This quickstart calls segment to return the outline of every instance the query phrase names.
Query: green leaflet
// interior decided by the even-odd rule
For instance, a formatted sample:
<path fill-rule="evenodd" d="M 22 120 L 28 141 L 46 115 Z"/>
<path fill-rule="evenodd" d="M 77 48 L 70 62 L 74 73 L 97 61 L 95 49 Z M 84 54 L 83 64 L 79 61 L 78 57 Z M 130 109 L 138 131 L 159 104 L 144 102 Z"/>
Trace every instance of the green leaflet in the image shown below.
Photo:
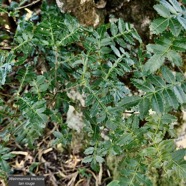
<path fill-rule="evenodd" d="M 185 30 L 186 28 L 186 18 L 184 18 L 179 16 L 178 19 L 179 23 L 184 27 Z"/>
<path fill-rule="evenodd" d="M 93 154 L 94 150 L 94 147 L 90 147 L 88 148 L 83 152 L 87 155 L 92 154 Z"/>
<path fill-rule="evenodd" d="M 175 78 L 172 72 L 166 67 L 162 67 L 161 70 L 163 78 L 169 83 L 174 83 L 175 79 Z"/>
<path fill-rule="evenodd" d="M 149 78 L 150 82 L 156 86 L 159 87 L 165 87 L 166 86 L 166 82 L 160 77 L 155 75 L 150 75 Z"/>
<path fill-rule="evenodd" d="M 93 159 L 92 156 L 87 156 L 81 161 L 84 163 L 88 163 L 92 162 Z"/>
<path fill-rule="evenodd" d="M 139 89 L 145 92 L 153 92 L 155 90 L 153 85 L 151 83 L 142 81 L 138 79 L 133 79 L 132 81 L 135 86 Z"/>
<path fill-rule="evenodd" d="M 174 92 L 178 100 L 181 104 L 186 103 L 186 95 L 183 90 L 180 86 L 175 86 L 174 88 Z"/>
<path fill-rule="evenodd" d="M 154 5 L 154 9 L 158 12 L 159 15 L 165 18 L 169 18 L 170 16 L 170 14 L 169 9 L 168 9 L 164 6 L 160 4 L 156 4 L 158 5 Z"/>
<path fill-rule="evenodd" d="M 154 147 L 147 147 L 149 148 L 145 148 L 142 152 L 142 153 L 144 156 L 153 157 L 157 155 L 157 149 Z"/>
<path fill-rule="evenodd" d="M 141 98 L 140 96 L 129 96 L 131 97 L 127 97 L 123 98 L 123 100 L 119 102 L 118 106 L 121 107 L 123 107 L 127 109 L 128 108 L 130 108 L 138 104 Z"/>
<path fill-rule="evenodd" d="M 126 132 L 123 136 L 118 139 L 118 143 L 116 143 L 120 146 L 123 146 L 130 143 L 133 139 L 132 135 L 129 133 L 127 134 Z"/>
<path fill-rule="evenodd" d="M 168 104 L 172 107 L 176 109 L 176 107 L 177 109 L 179 105 L 177 99 L 175 95 L 171 89 L 165 89 L 163 92 L 164 99 L 165 99 Z"/>
<path fill-rule="evenodd" d="M 112 39 L 110 38 L 103 38 L 100 43 L 101 46 L 106 46 L 111 44 Z M 108 49 L 107 48 L 107 50 L 108 50 Z"/>
<path fill-rule="evenodd" d="M 182 52 L 185 51 L 186 47 L 185 44 L 186 38 L 184 37 L 178 37 L 174 39 L 173 46 L 172 46 L 174 50 Z"/>
<path fill-rule="evenodd" d="M 180 55 L 180 53 L 179 55 L 176 51 L 170 50 L 167 54 L 167 58 L 177 66 L 181 66 L 182 64 L 182 59 Z"/>
<path fill-rule="evenodd" d="M 113 45 L 111 45 L 111 49 L 113 50 L 117 57 L 121 57 L 120 51 Z"/>
<path fill-rule="evenodd" d="M 115 36 L 118 34 L 118 28 L 116 24 L 112 23 L 111 24 L 111 29 L 110 27 L 112 35 Z"/>
<path fill-rule="evenodd" d="M 163 150 L 161 151 L 165 153 L 163 154 L 162 158 L 164 158 L 166 159 L 167 158 L 166 154 L 168 154 L 168 156 L 171 156 L 171 153 L 176 149 L 176 145 L 173 140 L 169 139 L 170 140 L 165 140 L 159 143 L 158 145 L 158 149 Z"/>
<path fill-rule="evenodd" d="M 0 145 L 0 169 L 4 172 L 9 173 L 10 171 L 10 166 L 7 161 L 12 158 L 14 157 L 14 155 L 10 153 L 10 149 L 6 147 L 5 147 L 2 145 Z"/>
<path fill-rule="evenodd" d="M 152 106 L 153 110 L 157 112 L 158 114 L 162 114 L 164 111 L 164 101 L 163 103 L 162 95 L 160 94 L 154 94 L 152 97 L 152 101 L 151 99 L 152 102 Z"/>
<path fill-rule="evenodd" d="M 121 33 L 122 33 L 126 30 L 126 26 L 123 20 L 121 19 L 119 19 L 118 22 L 118 28 L 120 32 Z"/>
<path fill-rule="evenodd" d="M 140 118 L 141 119 L 143 119 L 147 114 L 148 116 L 148 112 L 150 107 L 150 102 L 148 98 L 145 98 L 141 100 L 139 104 Z"/>
<path fill-rule="evenodd" d="M 163 64 L 165 59 L 165 56 L 157 55 L 159 54 L 154 54 L 147 62 L 144 67 L 144 70 L 147 71 L 151 72 L 152 73 L 159 69 Z"/>
<path fill-rule="evenodd" d="M 183 161 L 183 159 L 186 154 L 186 149 L 178 149 L 180 150 L 176 150 L 176 151 L 172 153 L 172 159 L 177 162 L 182 161 Z"/>
<path fill-rule="evenodd" d="M 150 28 L 151 32 L 155 34 L 159 34 L 166 30 L 166 28 L 167 28 L 169 24 L 169 20 L 166 18 L 159 18 L 157 19 L 156 19 L 151 23 Z"/>
<path fill-rule="evenodd" d="M 170 19 L 169 22 L 169 27 L 171 32 L 174 36 L 178 36 L 180 33 L 182 29 L 182 27 L 180 27 L 180 22 L 179 24 L 178 20 L 174 19 Z"/>
<path fill-rule="evenodd" d="M 96 157 L 96 161 L 99 163 L 103 163 L 104 162 L 104 158 L 102 158 L 102 157 L 97 155 Z"/>
<path fill-rule="evenodd" d="M 186 168 L 186 163 L 181 163 L 178 165 L 179 164 L 175 164 L 175 168 L 176 166 L 175 171 L 179 177 L 180 177 L 184 180 L 185 180 Z"/>
<path fill-rule="evenodd" d="M 177 10 L 168 2 L 164 0 L 161 0 L 160 3 L 165 7 L 167 7 L 172 14 L 176 14 L 177 12 Z"/>
<path fill-rule="evenodd" d="M 186 29 L 186 18 L 184 17 L 185 15 L 186 9 L 182 8 L 178 2 L 179 1 L 173 0 L 169 0 L 169 2 L 165 1 L 166 0 L 161 0 L 160 3 L 160 4 L 154 6 L 154 8 L 158 13 L 161 17 L 156 19 L 151 23 L 150 28 L 153 34 L 159 34 L 163 32 L 167 29 L 170 29 L 171 33 L 175 36 L 178 36 L 180 32 L 182 29 Z"/>
<path fill-rule="evenodd" d="M 164 55 L 166 50 L 171 46 L 171 42 L 169 39 L 168 42 L 159 43 L 155 44 L 148 44 L 147 46 L 147 50 L 152 53 L 154 53 L 158 55 Z"/>
<path fill-rule="evenodd" d="M 168 114 L 166 114 L 162 116 L 162 122 L 166 124 L 172 123 L 177 121 L 177 118 L 175 116 Z"/>
<path fill-rule="evenodd" d="M 120 185 L 118 180 L 114 180 L 107 185 L 108 186 L 120 186 Z"/>
<path fill-rule="evenodd" d="M 7 75 L 8 75 L 8 73 L 12 71 L 12 67 L 14 64 L 14 60 L 15 56 L 11 53 L 7 54 L 6 58 L 5 55 L 1 54 L 0 55 L 0 86 L 5 84 Z"/>
<path fill-rule="evenodd" d="M 182 12 L 183 11 L 180 5 L 177 0 L 169 0 L 170 3 L 174 9 L 178 12 Z"/>

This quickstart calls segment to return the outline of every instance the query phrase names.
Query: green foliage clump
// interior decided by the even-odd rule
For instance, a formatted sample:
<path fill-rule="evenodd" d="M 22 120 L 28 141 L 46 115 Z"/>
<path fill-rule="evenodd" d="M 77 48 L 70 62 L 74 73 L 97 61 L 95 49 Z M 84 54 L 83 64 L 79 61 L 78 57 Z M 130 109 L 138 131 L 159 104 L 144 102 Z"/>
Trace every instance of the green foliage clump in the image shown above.
<path fill-rule="evenodd" d="M 93 169 L 107 160 L 107 164 L 111 164 L 108 159 L 120 158 L 115 168 L 114 180 L 108 186 L 139 185 L 175 185 L 186 181 L 185 177 L 186 173 L 185 149 L 176 150 L 176 146 L 174 142 L 175 135 L 174 124 L 176 118 L 172 113 L 180 110 L 186 104 L 186 83 L 184 75 L 181 69 L 183 65 L 182 56 L 186 49 L 185 41 L 186 17 L 186 9 L 175 0 L 161 0 L 159 4 L 154 6 L 155 9 L 161 17 L 154 20 L 149 28 L 154 35 L 154 43 L 144 46 L 143 42 L 134 27 L 120 19 L 94 29 L 81 26 L 74 18 L 66 14 L 61 14 L 55 6 L 49 6 L 44 3 L 42 9 L 42 18 L 36 25 L 32 19 L 20 18 L 13 42 L 11 52 L 1 51 L 0 56 L 0 85 L 1 91 L 0 108 L 0 123 L 6 128 L 0 134 L 3 144 L 0 148 L 0 168 L 7 172 L 3 167 L 8 158 L 6 145 L 8 141 L 14 139 L 17 143 L 26 145 L 30 148 L 34 148 L 49 122 L 59 125 L 61 131 L 54 131 L 55 143 L 61 142 L 65 146 L 70 143 L 71 136 L 62 114 L 67 113 L 69 105 L 73 105 L 82 112 L 85 126 L 81 133 L 87 133 L 88 142 L 83 163 L 90 163 Z M 67 94 L 72 88 L 85 95 L 85 106 L 81 106 L 69 98 Z M 103 139 L 102 133 L 104 129 L 108 130 L 107 139 Z"/>

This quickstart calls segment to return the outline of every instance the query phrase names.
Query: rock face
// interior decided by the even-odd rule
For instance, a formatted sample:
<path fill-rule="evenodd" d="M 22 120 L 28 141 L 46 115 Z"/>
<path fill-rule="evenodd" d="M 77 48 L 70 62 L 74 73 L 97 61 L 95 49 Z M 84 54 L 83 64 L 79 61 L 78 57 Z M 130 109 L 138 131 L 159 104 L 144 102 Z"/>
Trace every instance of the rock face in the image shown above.
<path fill-rule="evenodd" d="M 93 26 L 95 27 L 99 25 L 100 24 L 104 23 L 105 11 L 105 10 L 101 8 L 104 8 L 106 4 L 105 0 L 104 2 L 103 0 L 102 3 L 97 4 L 93 1 L 95 0 L 56 0 L 56 2 L 58 6 L 62 12 L 70 13 L 78 19 L 81 24 L 89 26 Z"/>
<path fill-rule="evenodd" d="M 147 43 L 149 42 L 150 34 L 149 27 L 150 21 L 154 19 L 157 14 L 154 9 L 153 6 L 158 3 L 157 2 L 156 0 L 149 0 L 151 1 L 143 0 L 116 0 L 115 4 L 115 7 L 113 3 L 115 1 L 113 0 L 108 0 L 106 8 L 107 8 L 108 15 L 109 14 L 113 14 L 115 17 L 120 18 L 129 23 L 132 23 L 137 30 L 140 36 L 142 37 L 143 41 L 143 42 Z M 117 5 L 116 3 L 117 1 L 118 3 Z"/>
<path fill-rule="evenodd" d="M 148 42 L 149 36 L 149 24 L 152 19 L 154 19 L 155 15 L 156 15 L 154 9 L 153 10 L 153 5 L 157 3 L 156 0 L 146 1 L 148 0 L 140 0 L 142 1 L 136 0 L 56 0 L 56 2 L 61 11 L 65 13 L 69 13 L 76 17 L 79 21 L 82 24 L 88 26 L 92 26 L 96 27 L 101 24 L 109 22 L 109 18 L 111 14 L 117 18 L 123 18 L 124 21 L 134 24 L 135 27 L 139 33 L 145 41 L 143 42 Z"/>

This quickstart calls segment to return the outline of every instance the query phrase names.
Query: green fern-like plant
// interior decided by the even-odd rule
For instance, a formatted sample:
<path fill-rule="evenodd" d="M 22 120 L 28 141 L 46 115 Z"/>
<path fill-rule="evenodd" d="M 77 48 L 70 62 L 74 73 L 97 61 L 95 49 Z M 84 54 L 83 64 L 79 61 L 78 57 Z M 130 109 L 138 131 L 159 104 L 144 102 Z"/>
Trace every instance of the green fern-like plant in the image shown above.
<path fill-rule="evenodd" d="M 81 132 L 87 134 L 86 147 L 84 151 L 85 157 L 82 162 L 89 163 L 96 172 L 100 164 L 107 163 L 113 173 L 113 180 L 108 186 L 155 185 L 171 185 L 173 179 L 175 184 L 185 182 L 186 164 L 184 157 L 186 153 L 185 149 L 177 150 L 174 142 L 175 136 L 174 124 L 177 118 L 172 113 L 180 110 L 186 104 L 186 83 L 184 75 L 181 69 L 183 65 L 182 55 L 185 51 L 185 8 L 175 0 L 165 1 L 161 0 L 159 4 L 154 6 L 155 9 L 161 17 L 154 20 L 150 27 L 152 33 L 156 35 L 153 44 L 144 45 L 142 40 L 133 26 L 125 22 L 121 19 L 95 28 L 84 27 L 78 23 L 76 19 L 66 14 L 61 14 L 57 8 L 43 3 L 41 20 L 36 24 L 31 20 L 26 20 L 21 16 L 14 38 L 11 51 L 7 52 L 1 51 L 0 58 L 0 85 L 2 90 L 0 104 L 0 122 L 6 128 L 0 135 L 3 145 L 0 149 L 2 155 L 1 162 L 5 163 L 11 156 L 6 157 L 7 150 L 6 145 L 9 140 L 8 134 L 20 144 L 34 149 L 39 138 L 43 135 L 48 123 L 54 123 L 61 128 L 53 132 L 55 139 L 52 144 L 62 143 L 66 148 L 70 143 L 72 131 L 67 127 L 66 120 L 61 116 L 67 114 L 69 105 L 73 105 L 77 110 L 82 112 L 85 126 Z M 69 98 L 69 90 L 76 90 L 85 97 L 85 106 Z M 105 129 L 108 133 L 104 139 L 103 134 Z M 115 169 L 110 165 L 114 163 Z M 9 172 L 8 168 L 3 170 Z M 119 161 L 115 161 L 118 157 Z"/>

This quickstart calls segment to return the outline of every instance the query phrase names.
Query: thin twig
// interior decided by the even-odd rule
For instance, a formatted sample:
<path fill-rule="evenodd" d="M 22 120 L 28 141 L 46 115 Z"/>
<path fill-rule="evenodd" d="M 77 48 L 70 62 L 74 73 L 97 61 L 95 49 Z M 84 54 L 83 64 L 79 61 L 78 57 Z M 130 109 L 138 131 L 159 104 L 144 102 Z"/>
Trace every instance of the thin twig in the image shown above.
<path fill-rule="evenodd" d="M 0 49 L 5 50 L 11 50 L 11 47 L 7 47 L 9 46 L 5 47 L 0 47 Z"/>
<path fill-rule="evenodd" d="M 32 3 L 19 7 L 15 9 L 18 10 L 19 10 L 33 5 L 39 2 L 41 0 L 38 0 L 34 1 Z"/>
<path fill-rule="evenodd" d="M 100 162 L 99 166 L 100 164 L 100 168 L 98 176 L 98 183 L 100 186 L 102 182 L 103 170 L 102 164 Z"/>
<path fill-rule="evenodd" d="M 0 92 L 0 95 L 3 96 L 8 97 L 12 97 L 12 95 L 6 94 Z"/>

